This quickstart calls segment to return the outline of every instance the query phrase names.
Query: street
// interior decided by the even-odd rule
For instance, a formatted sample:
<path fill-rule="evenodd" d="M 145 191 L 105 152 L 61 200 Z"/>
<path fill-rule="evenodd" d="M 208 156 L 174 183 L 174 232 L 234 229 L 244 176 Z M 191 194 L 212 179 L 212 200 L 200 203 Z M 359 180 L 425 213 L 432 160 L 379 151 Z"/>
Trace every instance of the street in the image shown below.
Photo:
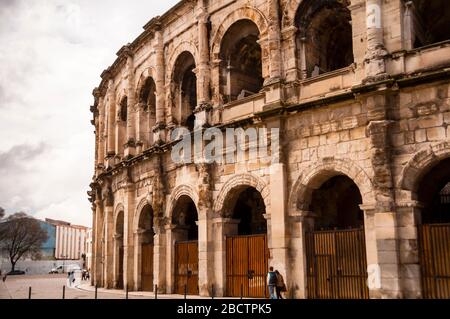
<path fill-rule="evenodd" d="M 32 287 L 31 296 L 32 299 L 62 299 L 63 295 L 63 286 L 67 285 L 67 274 L 60 274 L 58 275 L 15 276 L 8 276 L 5 282 L 0 281 L 0 299 L 28 299 L 29 293 L 29 287 Z M 65 299 L 95 299 L 95 291 L 93 287 L 89 286 L 89 282 L 82 282 L 81 286 L 77 280 L 76 287 L 65 289 Z M 99 288 L 97 294 L 97 299 L 126 299 L 126 293 L 121 290 L 107 290 Z M 150 292 L 129 292 L 128 299 L 155 299 L 154 294 Z M 181 299 L 185 296 L 177 295 L 158 295 L 158 299 Z M 195 296 L 188 296 L 189 299 L 198 299 L 201 297 Z"/>

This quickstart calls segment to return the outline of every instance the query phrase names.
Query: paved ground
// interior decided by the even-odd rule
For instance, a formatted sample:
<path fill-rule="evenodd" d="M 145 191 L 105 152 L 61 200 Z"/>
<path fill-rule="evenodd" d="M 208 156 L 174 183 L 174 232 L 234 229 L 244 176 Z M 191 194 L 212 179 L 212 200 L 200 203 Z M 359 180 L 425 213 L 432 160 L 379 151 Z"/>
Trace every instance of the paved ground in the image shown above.
<path fill-rule="evenodd" d="M 66 275 L 43 275 L 39 276 L 9 276 L 4 283 L 0 280 L 0 299 L 27 299 L 29 294 L 29 287 L 32 287 L 31 299 L 62 299 L 63 291 L 63 286 L 67 285 L 67 279 Z M 78 283 L 78 285 L 72 288 L 65 288 L 65 299 L 95 299 L 95 289 L 86 283 Z M 99 287 L 97 294 L 97 299 L 125 299 L 125 292 L 122 290 L 106 290 Z M 129 292 L 129 299 L 155 299 L 154 294 L 149 292 Z M 158 299 L 181 299 L 185 296 L 179 295 L 158 295 Z M 201 299 L 197 296 L 188 296 L 188 299 Z"/>

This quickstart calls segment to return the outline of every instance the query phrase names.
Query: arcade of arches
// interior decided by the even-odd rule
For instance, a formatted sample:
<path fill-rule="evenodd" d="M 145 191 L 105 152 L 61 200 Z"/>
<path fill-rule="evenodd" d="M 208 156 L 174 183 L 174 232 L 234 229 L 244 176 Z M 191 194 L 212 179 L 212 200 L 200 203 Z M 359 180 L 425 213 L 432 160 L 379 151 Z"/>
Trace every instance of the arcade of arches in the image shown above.
<path fill-rule="evenodd" d="M 266 278 L 268 268 L 272 266 L 283 275 L 287 287 L 286 298 L 345 299 L 390 298 L 450 298 L 450 44 L 450 17 L 447 3 L 442 0 L 304 0 L 218 1 L 182 1 L 165 14 L 150 21 L 140 36 L 119 50 L 117 60 L 101 74 L 101 83 L 94 91 L 94 103 L 91 107 L 95 129 L 95 172 L 89 194 L 93 215 L 93 248 L 92 283 L 107 288 L 123 288 L 168 294 L 265 298 L 268 293 Z M 193 163 L 177 163 L 170 154 L 176 143 L 173 136 L 181 126 L 194 135 L 212 127 L 224 131 L 234 128 L 280 129 L 279 137 L 273 132 L 267 133 L 267 152 L 258 150 L 256 161 L 252 161 L 252 142 L 224 146 L 223 155 L 237 155 L 238 146 L 245 154 L 238 163 L 197 161 Z M 200 154 L 200 148 L 193 147 L 193 158 Z M 207 140 L 192 145 L 206 148 Z"/>

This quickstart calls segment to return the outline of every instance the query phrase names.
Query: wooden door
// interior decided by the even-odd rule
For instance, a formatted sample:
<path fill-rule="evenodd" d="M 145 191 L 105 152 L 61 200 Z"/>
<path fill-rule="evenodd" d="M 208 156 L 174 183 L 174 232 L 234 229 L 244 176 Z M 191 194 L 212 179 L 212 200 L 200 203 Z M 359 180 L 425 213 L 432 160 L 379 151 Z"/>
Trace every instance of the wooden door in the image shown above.
<path fill-rule="evenodd" d="M 175 293 L 180 294 L 197 295 L 199 294 L 198 279 L 198 241 L 189 241 L 187 242 L 177 242 L 175 245 Z"/>
<path fill-rule="evenodd" d="M 143 244 L 142 247 L 142 252 L 141 256 L 142 260 L 141 271 L 141 278 L 142 282 L 141 286 L 143 291 L 153 291 L 153 244 Z"/>

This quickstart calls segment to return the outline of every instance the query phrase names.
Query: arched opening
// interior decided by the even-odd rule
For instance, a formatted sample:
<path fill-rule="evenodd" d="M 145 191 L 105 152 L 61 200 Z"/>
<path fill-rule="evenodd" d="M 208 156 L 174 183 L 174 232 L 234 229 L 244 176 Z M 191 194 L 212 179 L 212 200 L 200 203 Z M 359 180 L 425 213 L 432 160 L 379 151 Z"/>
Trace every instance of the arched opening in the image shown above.
<path fill-rule="evenodd" d="M 190 52 L 185 51 L 177 58 L 174 69 L 173 78 L 175 86 L 174 91 L 174 95 L 175 117 L 179 124 L 186 127 L 192 131 L 195 125 L 195 116 L 194 112 L 197 106 L 197 78 L 195 72 L 196 67 L 194 58 Z"/>
<path fill-rule="evenodd" d="M 254 94 L 259 92 L 263 86 L 264 80 L 262 76 L 262 53 L 261 48 L 258 42 L 260 34 L 257 25 L 250 20 L 240 20 L 233 24 L 226 32 L 221 43 L 220 57 L 221 61 L 220 72 L 220 89 L 225 103 L 240 99 Z"/>
<path fill-rule="evenodd" d="M 302 73 L 307 77 L 312 77 L 346 67 L 352 64 L 354 60 L 353 51 L 351 17 L 350 11 L 347 7 L 350 3 L 346 0 L 307 0 L 301 2 L 296 14 L 296 25 L 299 31 L 297 35 L 298 63 Z"/>
<path fill-rule="evenodd" d="M 139 126 L 138 132 L 140 132 L 139 140 L 150 145 L 152 144 L 153 137 L 152 130 L 156 123 L 156 85 L 152 77 L 148 77 L 145 81 L 143 85 L 139 94 L 139 101 L 141 109 L 139 111 L 139 117 L 138 122 Z"/>
<path fill-rule="evenodd" d="M 261 193 L 253 187 L 245 186 L 241 186 L 236 188 L 227 196 L 225 209 L 232 221 L 227 226 L 225 230 L 226 240 L 226 292 L 227 296 L 236 297 L 242 296 L 260 298 L 267 297 L 268 292 L 266 279 L 269 255 L 267 237 L 267 222 L 264 216 L 266 213 L 266 207 Z"/>
<path fill-rule="evenodd" d="M 345 176 L 335 176 L 326 181 L 321 187 L 313 192 L 311 201 L 310 210 L 317 216 L 314 222 L 315 230 L 346 229 L 355 229 L 364 227 L 364 213 L 359 207 L 362 203 L 362 197 L 356 184 L 349 178 Z"/>
<path fill-rule="evenodd" d="M 338 175 L 331 177 L 320 185 L 317 189 L 312 190 L 310 205 L 310 210 L 314 217 L 314 226 L 306 232 L 305 238 L 307 269 L 307 297 L 313 299 L 365 299 L 370 297 L 367 285 L 367 263 L 364 228 L 364 215 L 359 206 L 362 204 L 362 197 L 357 185 L 347 176 Z"/>
<path fill-rule="evenodd" d="M 153 291 L 153 255 L 154 241 L 153 218 L 153 210 L 150 205 L 146 205 L 143 209 L 140 215 L 139 220 L 139 226 L 138 232 L 140 237 L 139 241 L 141 252 L 141 289 L 144 291 Z"/>
<path fill-rule="evenodd" d="M 175 245 L 175 293 L 182 294 L 186 293 L 192 295 L 199 295 L 198 278 L 198 225 L 197 227 L 198 215 L 196 205 L 189 196 L 183 195 L 178 200 L 172 215 L 172 222 L 175 227 L 173 230 L 173 234 Z"/>
<path fill-rule="evenodd" d="M 115 228 L 115 234 L 114 238 L 115 242 L 115 260 L 116 266 L 115 287 L 118 289 L 124 289 L 124 273 L 123 275 L 124 267 L 124 211 L 120 211 L 117 216 Z"/>
<path fill-rule="evenodd" d="M 237 235 L 252 235 L 267 234 L 267 222 L 264 217 L 265 211 L 265 206 L 264 201 L 260 193 L 254 187 L 246 187 L 240 192 L 238 197 L 237 197 L 233 212 L 233 219 L 238 220 L 239 222 Z"/>
<path fill-rule="evenodd" d="M 118 127 L 117 136 L 116 152 L 119 156 L 124 154 L 124 149 L 126 141 L 127 122 L 128 110 L 128 100 L 126 96 L 120 100 L 118 116 L 117 129 Z"/>
<path fill-rule="evenodd" d="M 441 299 L 446 299 L 450 298 L 450 159 L 445 159 L 440 162 L 424 175 L 418 184 L 417 197 L 422 206 L 421 213 L 421 225 L 418 226 L 419 236 L 419 250 L 422 278 L 422 293 L 424 298 Z"/>
<path fill-rule="evenodd" d="M 450 11 L 448 8 L 448 1 L 440 0 L 429 1 L 421 0 L 412 0 L 412 2 L 407 0 L 408 12 L 411 22 L 413 47 L 416 48 L 443 41 L 450 40 Z"/>

